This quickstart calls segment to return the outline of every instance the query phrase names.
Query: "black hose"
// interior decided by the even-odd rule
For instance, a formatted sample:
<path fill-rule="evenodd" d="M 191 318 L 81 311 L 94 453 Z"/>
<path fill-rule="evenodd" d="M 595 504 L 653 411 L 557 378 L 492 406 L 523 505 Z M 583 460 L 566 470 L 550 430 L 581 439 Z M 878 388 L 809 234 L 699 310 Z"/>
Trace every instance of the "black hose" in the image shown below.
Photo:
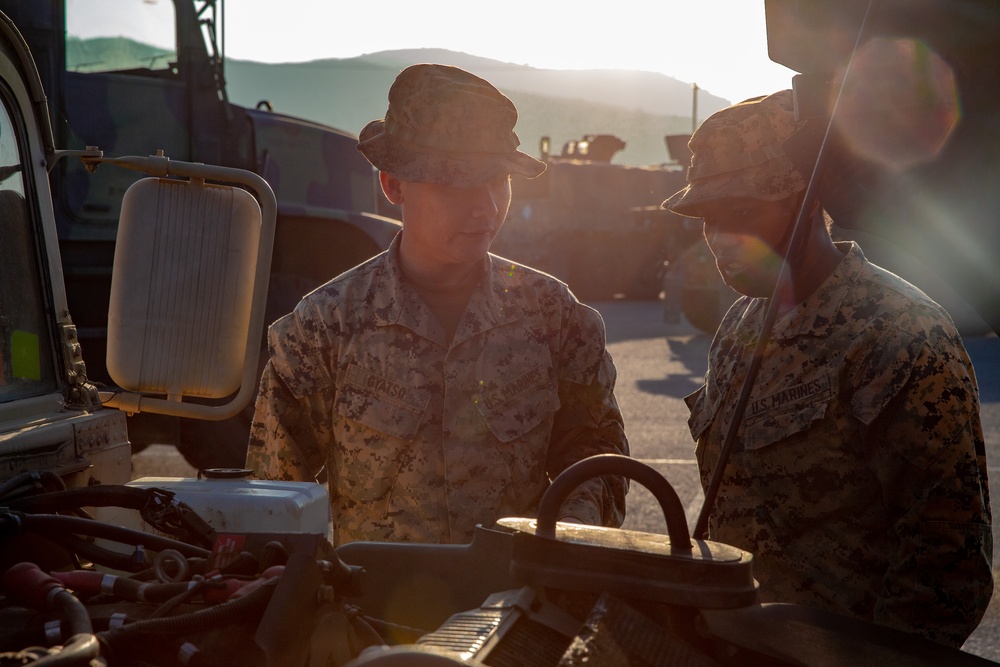
<path fill-rule="evenodd" d="M 119 507 L 138 510 L 143 509 L 150 500 L 149 490 L 119 485 L 98 485 L 98 486 L 78 488 L 13 499 L 4 504 L 11 509 L 34 513 L 51 513 L 72 510 L 81 507 Z"/>
<path fill-rule="evenodd" d="M 136 573 L 147 567 L 149 563 L 136 561 L 132 553 L 123 553 L 99 546 L 90 541 L 73 534 L 67 534 L 61 535 L 49 534 L 47 538 L 86 561 L 114 570 L 131 573 Z"/>
<path fill-rule="evenodd" d="M 148 619 L 159 618 L 164 618 L 181 604 L 200 594 L 207 588 L 206 580 L 202 579 L 191 586 L 184 582 L 173 584 L 161 584 L 157 587 L 182 587 L 173 596 L 163 602 L 163 604 L 151 613 Z M 161 588 L 165 592 L 171 589 L 165 588 Z"/>
<path fill-rule="evenodd" d="M 99 485 L 34 495 L 9 500 L 5 505 L 13 510 L 35 513 L 52 513 L 79 512 L 81 507 L 117 507 L 139 511 L 146 522 L 162 532 L 209 549 L 214 544 L 215 532 L 192 508 L 176 500 L 173 492 L 157 488 L 138 488 L 121 485 Z"/>
<path fill-rule="evenodd" d="M 75 635 L 93 634 L 93 628 L 89 614 L 85 606 L 71 593 L 60 587 L 55 589 L 50 603 L 53 608 L 59 612 L 60 616 L 65 622 L 66 634 Z"/>
<path fill-rule="evenodd" d="M 40 488 L 44 490 L 47 482 L 52 484 L 56 488 L 62 490 L 66 489 L 65 482 L 58 475 L 53 472 L 45 470 L 21 472 L 0 484 L 0 499 L 3 499 L 13 491 L 22 486 L 26 486 L 30 485 L 36 488 Z"/>
<path fill-rule="evenodd" d="M 190 613 L 164 618 L 153 618 L 136 621 L 115 629 L 98 633 L 98 637 L 104 645 L 113 646 L 119 642 L 126 642 L 139 636 L 155 635 L 160 636 L 169 636 L 190 633 L 199 633 L 237 623 L 262 613 L 267 606 L 276 586 L 276 580 L 267 583 L 244 596 L 236 598 L 210 608 L 198 610 Z"/>
<path fill-rule="evenodd" d="M 15 513 L 7 513 L 6 517 L 13 517 L 20 526 L 20 530 L 40 533 L 49 536 L 62 533 L 76 533 L 143 547 L 158 551 L 166 549 L 175 549 L 186 557 L 207 558 L 212 554 L 209 550 L 176 540 L 111 524 L 74 517 Z"/>
<path fill-rule="evenodd" d="M 74 595 L 51 579 L 52 586 L 50 594 L 46 598 L 45 605 L 57 614 L 64 624 L 65 633 L 70 635 L 59 653 L 48 655 L 30 664 L 36 666 L 68 666 L 87 667 L 92 661 L 100 656 L 100 646 L 93 632 L 93 628 L 89 614 L 85 606 Z M 30 566 L 29 570 L 35 570 L 34 566 Z"/>
<path fill-rule="evenodd" d="M 91 634 L 78 634 L 70 637 L 59 653 L 51 654 L 31 663 L 31 667 L 87 667 L 92 665 L 94 660 L 100 657 L 100 645 L 95 635 Z"/>

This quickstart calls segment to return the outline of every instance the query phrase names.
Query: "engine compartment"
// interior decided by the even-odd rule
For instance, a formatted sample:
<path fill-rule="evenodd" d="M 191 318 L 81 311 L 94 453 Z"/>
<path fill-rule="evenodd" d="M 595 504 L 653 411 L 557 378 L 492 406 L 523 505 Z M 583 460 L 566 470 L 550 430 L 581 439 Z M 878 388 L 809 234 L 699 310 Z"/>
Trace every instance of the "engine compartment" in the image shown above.
<path fill-rule="evenodd" d="M 453 545 L 353 542 L 334 549 L 321 521 L 306 522 L 291 531 L 247 529 L 266 525 L 265 510 L 249 504 L 227 512 L 211 512 L 215 491 L 200 495 L 190 489 L 214 489 L 210 478 L 65 488 L 57 474 L 24 472 L 0 485 L 0 664 L 161 666 L 196 665 L 304 666 L 489 665 L 493 666 L 656 665 L 994 664 L 983 659 L 887 628 L 796 605 L 759 603 L 750 554 L 728 545 L 691 539 L 685 529 L 668 520 L 668 535 L 554 522 L 549 507 L 570 484 L 556 481 L 543 499 L 538 518 L 504 518 L 495 526 L 479 527 L 471 544 Z M 571 480 L 613 471 L 663 487 L 656 493 L 668 515 L 674 511 L 666 480 L 657 483 L 639 461 L 609 455 L 580 462 L 567 471 Z M 138 529 L 93 517 L 135 512 L 141 519 Z M 285 483 L 294 496 L 311 497 L 315 490 L 304 483 Z M 223 496 L 234 496 L 243 485 L 222 482 Z"/>

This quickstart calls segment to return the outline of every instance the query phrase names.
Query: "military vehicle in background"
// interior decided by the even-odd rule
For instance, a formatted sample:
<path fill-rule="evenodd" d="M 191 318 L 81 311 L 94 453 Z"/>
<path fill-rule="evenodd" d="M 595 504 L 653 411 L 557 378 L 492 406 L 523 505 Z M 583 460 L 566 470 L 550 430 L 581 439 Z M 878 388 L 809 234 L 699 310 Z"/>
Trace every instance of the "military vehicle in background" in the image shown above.
<path fill-rule="evenodd" d="M 76 150 L 96 144 L 108 155 L 140 154 L 154 147 L 177 159 L 247 169 L 267 179 L 278 200 L 278 222 L 271 272 L 267 322 L 290 310 L 303 293 L 386 248 L 399 223 L 382 214 L 381 193 L 371 165 L 355 150 L 356 136 L 333 128 L 271 111 L 266 101 L 251 109 L 228 102 L 220 43 L 221 0 L 180 0 L 159 2 L 88 0 L 0 0 L 0 9 L 14 21 L 35 56 L 48 102 L 57 145 Z M 74 314 L 90 379 L 110 383 L 104 355 L 111 270 L 121 195 L 138 176 L 123 170 L 102 170 L 90 176 L 78 161 L 61 161 L 50 174 L 69 306 Z M 242 466 L 251 408 L 230 420 L 204 423 L 170 417 L 138 415 L 129 418 L 135 448 L 154 442 L 176 444 L 195 467 Z M 78 29 L 97 22 L 109 35 L 112 22 L 125 22 L 119 33 L 129 38 L 137 33 L 132 22 L 141 19 L 156 26 L 167 47 L 138 48 L 132 40 L 109 38 L 77 40 Z M 214 450 L 189 447 L 188 442 L 208 438 L 216 443 Z"/>
<path fill-rule="evenodd" d="M 549 137 L 540 139 L 540 157 L 548 166 L 540 177 L 530 180 L 515 177 L 512 187 L 512 201 L 507 221 L 493 244 L 493 252 L 547 272 L 566 282 L 580 299 L 587 301 L 605 300 L 620 295 L 635 299 L 656 298 L 660 292 L 665 262 L 691 242 L 692 238 L 678 217 L 658 207 L 665 197 L 685 185 L 685 167 L 675 162 L 651 166 L 635 166 L 612 163 L 613 156 L 625 147 L 625 142 L 611 134 L 596 134 L 565 143 L 560 154 L 551 154 Z"/>
<path fill-rule="evenodd" d="M 735 294 L 722 283 L 701 233 L 700 221 L 679 216 L 660 208 L 661 201 L 686 185 L 685 175 L 690 156 L 686 143 L 690 135 L 666 135 L 664 139 L 670 160 L 660 165 L 636 166 L 612 163 L 613 157 L 627 145 L 617 136 L 598 133 L 565 143 L 558 155 L 551 154 L 549 137 L 541 138 L 540 153 L 548 168 L 540 177 L 530 180 L 515 177 L 512 186 L 512 201 L 507 220 L 492 247 L 495 253 L 548 272 L 566 282 L 581 300 L 594 301 L 622 297 L 632 299 L 657 299 L 663 292 L 667 322 L 679 322 L 681 313 L 693 326 L 712 333 Z"/>

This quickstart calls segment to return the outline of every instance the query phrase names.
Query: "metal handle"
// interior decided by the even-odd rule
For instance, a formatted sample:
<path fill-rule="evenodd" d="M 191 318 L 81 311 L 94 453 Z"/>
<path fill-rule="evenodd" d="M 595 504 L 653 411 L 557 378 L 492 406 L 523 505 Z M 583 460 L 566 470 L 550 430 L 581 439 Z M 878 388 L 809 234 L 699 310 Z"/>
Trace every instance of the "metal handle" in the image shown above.
<path fill-rule="evenodd" d="M 633 458 L 616 454 L 602 454 L 586 458 L 570 466 L 557 476 L 543 496 L 538 509 L 536 536 L 555 539 L 555 526 L 559 510 L 566 497 L 582 483 L 596 477 L 608 475 L 619 475 L 639 483 L 652 493 L 659 503 L 664 515 L 672 550 L 691 552 L 692 546 L 684 509 L 675 490 L 661 474 L 651 467 Z"/>

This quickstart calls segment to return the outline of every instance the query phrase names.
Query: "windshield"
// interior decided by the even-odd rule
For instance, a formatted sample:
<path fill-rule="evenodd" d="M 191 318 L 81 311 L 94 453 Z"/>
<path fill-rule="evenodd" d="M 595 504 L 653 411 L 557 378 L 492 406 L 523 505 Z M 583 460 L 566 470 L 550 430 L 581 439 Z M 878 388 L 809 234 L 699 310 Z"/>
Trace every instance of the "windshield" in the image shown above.
<path fill-rule="evenodd" d="M 20 117 L 12 113 L 5 91 L 0 90 L 2 103 L 0 110 L 0 240 L 0 323 L 0 403 L 40 394 L 55 389 L 51 339 L 45 315 L 46 303 L 43 298 L 42 279 L 30 211 L 26 203 L 22 162 Z"/>
<path fill-rule="evenodd" d="M 169 70 L 174 66 L 176 55 L 174 6 L 172 0 L 66 0 L 66 70 L 80 72 L 105 72 L 135 70 Z"/>

